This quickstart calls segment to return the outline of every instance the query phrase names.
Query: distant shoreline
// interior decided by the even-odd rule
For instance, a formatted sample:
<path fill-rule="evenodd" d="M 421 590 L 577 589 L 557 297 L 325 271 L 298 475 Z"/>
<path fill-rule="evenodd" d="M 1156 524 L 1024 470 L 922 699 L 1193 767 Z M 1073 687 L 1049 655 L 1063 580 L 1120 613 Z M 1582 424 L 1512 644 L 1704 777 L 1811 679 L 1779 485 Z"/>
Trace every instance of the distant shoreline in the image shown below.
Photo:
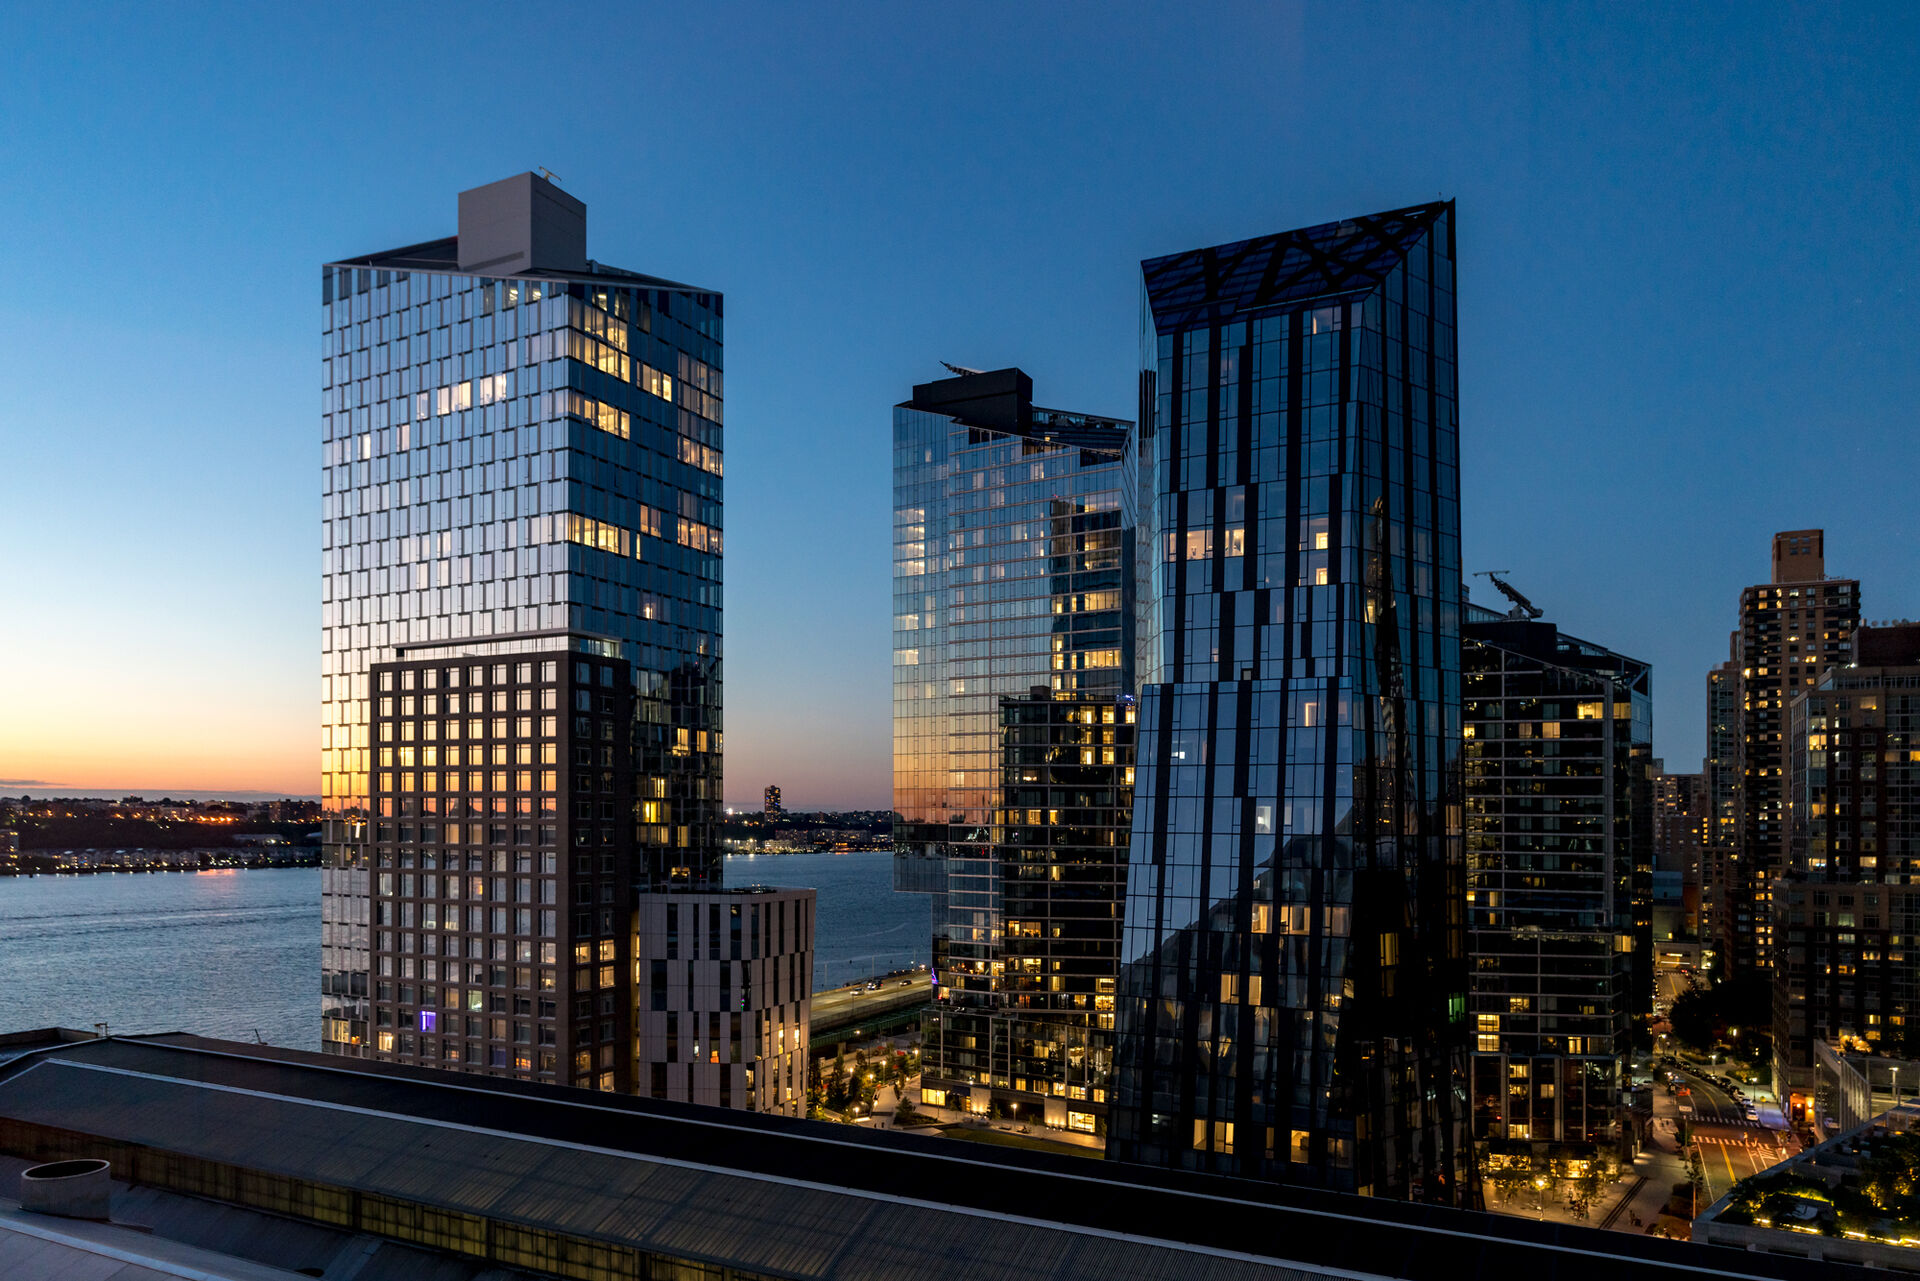
<path fill-rule="evenodd" d="M 68 867 L 0 868 L 0 878 L 69 877 L 104 875 L 176 873 L 185 874 L 226 873 L 253 870 L 319 869 L 319 854 L 316 850 L 312 855 L 200 865 L 187 865 L 158 861 L 100 866 Z M 23 858 L 32 856 L 23 852 Z"/>

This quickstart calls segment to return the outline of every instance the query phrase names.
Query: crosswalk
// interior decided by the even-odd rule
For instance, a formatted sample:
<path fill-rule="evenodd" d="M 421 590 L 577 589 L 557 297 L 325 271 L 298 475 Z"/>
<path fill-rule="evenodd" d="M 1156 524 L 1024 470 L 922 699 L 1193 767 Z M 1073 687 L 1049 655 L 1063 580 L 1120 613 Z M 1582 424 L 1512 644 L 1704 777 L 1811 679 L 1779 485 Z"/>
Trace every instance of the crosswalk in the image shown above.
<path fill-rule="evenodd" d="M 1764 1121 L 1735 1117 L 1726 1117 L 1696 1114 L 1691 1120 L 1691 1124 L 1713 1126 L 1753 1131 L 1779 1132 L 1776 1127 L 1768 1126 Z"/>
<path fill-rule="evenodd" d="M 1778 1143 L 1753 1136 L 1716 1136 L 1695 1134 L 1692 1139 L 1696 1144 L 1744 1151 L 1763 1156 L 1781 1156 L 1784 1150 Z"/>

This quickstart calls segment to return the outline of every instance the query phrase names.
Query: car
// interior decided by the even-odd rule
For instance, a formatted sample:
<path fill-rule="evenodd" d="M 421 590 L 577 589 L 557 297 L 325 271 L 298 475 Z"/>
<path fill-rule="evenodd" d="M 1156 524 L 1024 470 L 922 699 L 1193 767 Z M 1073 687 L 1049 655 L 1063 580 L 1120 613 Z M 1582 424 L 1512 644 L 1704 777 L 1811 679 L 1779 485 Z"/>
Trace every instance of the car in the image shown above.
<path fill-rule="evenodd" d="M 869 991 L 879 991 L 882 985 L 878 979 L 868 980 L 865 986 L 864 990 Z"/>
<path fill-rule="evenodd" d="M 1757 1108 L 1749 1105 L 1745 1110 L 1746 1119 L 1750 1121 L 1756 1121 L 1760 1118 Z"/>

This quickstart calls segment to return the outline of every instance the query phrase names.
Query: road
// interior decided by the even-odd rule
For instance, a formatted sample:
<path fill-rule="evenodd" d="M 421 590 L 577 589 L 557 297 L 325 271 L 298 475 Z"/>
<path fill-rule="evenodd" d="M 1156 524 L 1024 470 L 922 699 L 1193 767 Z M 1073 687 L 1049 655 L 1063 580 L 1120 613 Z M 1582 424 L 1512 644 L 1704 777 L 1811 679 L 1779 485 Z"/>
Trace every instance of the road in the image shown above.
<path fill-rule="evenodd" d="M 1734 1099 L 1726 1089 L 1706 1079 L 1707 1075 L 1728 1075 L 1728 1064 L 1699 1064 L 1680 1056 L 1679 1067 L 1656 1066 L 1656 1113 L 1687 1121 L 1692 1140 L 1699 1148 L 1711 1199 L 1724 1194 L 1736 1181 L 1764 1171 L 1799 1150 L 1798 1140 L 1785 1129 L 1785 1120 L 1776 1104 L 1751 1091 L 1747 1096 L 1759 1113 L 1759 1120 L 1747 1120 L 1746 1105 Z M 1656 971 L 1657 1000 L 1665 1010 L 1692 985 L 1677 967 L 1662 967 Z M 1666 1073 L 1678 1069 L 1691 1095 L 1671 1098 L 1665 1096 Z M 1684 1101 L 1693 1107 L 1692 1117 L 1677 1118 L 1677 1105 Z M 1669 1053 L 1678 1049 L 1670 1037 L 1662 1043 Z M 1657 1034 L 1665 1025 L 1655 1024 Z"/>
<path fill-rule="evenodd" d="M 1699 1147 L 1710 1190 L 1709 1197 L 1717 1199 L 1739 1180 L 1764 1171 L 1798 1150 L 1800 1145 L 1783 1131 L 1751 1128 L 1704 1121 L 1692 1126 L 1692 1139 Z"/>
<path fill-rule="evenodd" d="M 857 1025 L 862 1018 L 892 1013 L 930 1000 L 932 995 L 930 980 L 926 972 L 922 971 L 911 977 L 892 977 L 884 979 L 879 990 L 867 991 L 864 983 L 819 991 L 813 994 L 810 1014 L 811 1026 L 816 1030 Z"/>

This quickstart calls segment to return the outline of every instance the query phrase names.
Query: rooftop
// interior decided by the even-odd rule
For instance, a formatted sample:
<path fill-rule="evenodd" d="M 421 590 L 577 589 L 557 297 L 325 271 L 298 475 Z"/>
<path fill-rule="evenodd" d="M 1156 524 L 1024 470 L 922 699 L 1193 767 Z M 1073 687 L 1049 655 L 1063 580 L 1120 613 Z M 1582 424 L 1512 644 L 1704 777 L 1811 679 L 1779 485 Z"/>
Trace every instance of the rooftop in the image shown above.
<path fill-rule="evenodd" d="M 1239 313 L 1285 304 L 1358 297 L 1378 287 L 1420 237 L 1451 219 L 1454 202 L 1439 201 L 1146 260 L 1141 264 L 1145 287 L 1156 327 L 1167 333 L 1212 320 L 1228 321 Z"/>
<path fill-rule="evenodd" d="M 1868 1122 L 1738 1182 L 1696 1219 L 1696 1235 L 1757 1248 L 1807 1253 L 1806 1238 L 1819 1238 L 1827 1258 L 1848 1256 L 1910 1271 L 1920 1271 L 1920 1199 L 1914 1192 L 1916 1172 L 1920 1172 L 1920 1102 L 1898 1105 Z"/>
<path fill-rule="evenodd" d="M 1132 422 L 1104 416 L 1038 407 L 1032 401 L 1032 379 L 1017 367 L 991 371 L 958 370 L 955 376 L 913 386 L 913 396 L 898 407 L 943 415 L 974 429 L 1027 438 L 1049 445 L 1081 449 L 1114 456 L 1124 455 L 1130 443 Z"/>
<path fill-rule="evenodd" d="M 551 280 L 615 285 L 718 297 L 717 291 L 603 264 L 586 257 L 585 205 L 541 175 L 526 173 L 459 193 L 459 221 L 456 235 L 330 262 L 325 266 L 387 271 L 483 275 L 489 278 Z"/>
<path fill-rule="evenodd" d="M 330 1228 L 431 1248 L 450 1268 L 483 1260 L 555 1275 L 594 1275 L 579 1259 L 598 1258 L 617 1276 L 669 1259 L 725 1266 L 760 1276 L 832 1279 L 962 1275 L 1007 1278 L 1215 1277 L 1582 1278 L 1726 1276 L 1841 1281 L 1847 1270 L 1579 1228 L 1029 1152 L 373 1063 L 170 1034 L 99 1040 L 48 1040 L 0 1066 L 0 1152 L 23 1158 L 103 1156 L 138 1185 L 273 1214 L 290 1238 L 326 1218 Z"/>

